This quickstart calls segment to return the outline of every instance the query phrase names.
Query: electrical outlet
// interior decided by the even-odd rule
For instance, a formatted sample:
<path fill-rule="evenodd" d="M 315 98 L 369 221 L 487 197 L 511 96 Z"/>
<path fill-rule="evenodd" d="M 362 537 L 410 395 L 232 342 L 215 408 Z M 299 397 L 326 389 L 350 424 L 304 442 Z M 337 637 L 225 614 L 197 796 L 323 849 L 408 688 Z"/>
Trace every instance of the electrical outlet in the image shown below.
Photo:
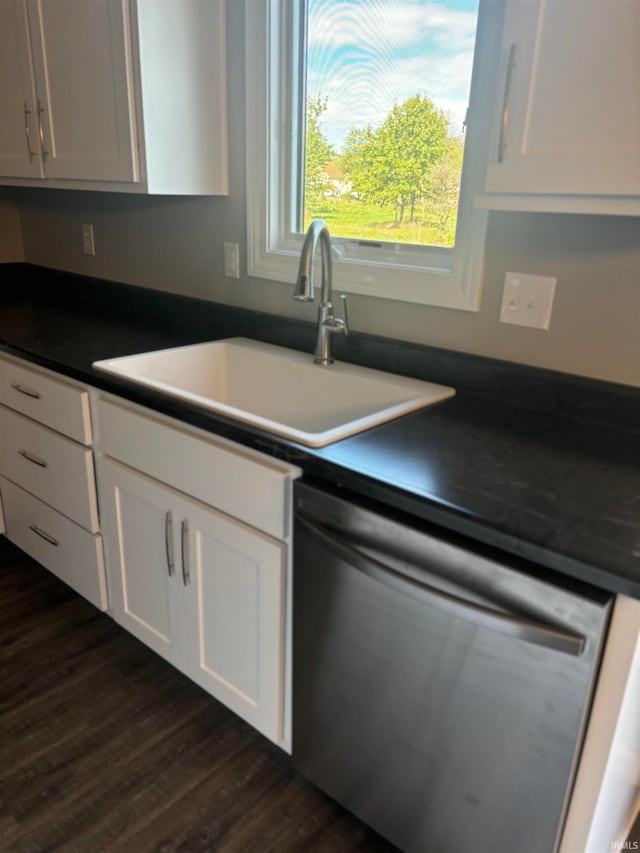
<path fill-rule="evenodd" d="M 553 277 L 549 277 L 507 272 L 505 276 L 500 318 L 500 322 L 548 330 L 557 279 Z"/>
<path fill-rule="evenodd" d="M 95 252 L 94 233 L 92 224 L 81 224 L 82 251 L 86 255 L 95 256 Z"/>
<path fill-rule="evenodd" d="M 232 278 L 239 279 L 239 243 L 224 242 L 224 276 Z"/>

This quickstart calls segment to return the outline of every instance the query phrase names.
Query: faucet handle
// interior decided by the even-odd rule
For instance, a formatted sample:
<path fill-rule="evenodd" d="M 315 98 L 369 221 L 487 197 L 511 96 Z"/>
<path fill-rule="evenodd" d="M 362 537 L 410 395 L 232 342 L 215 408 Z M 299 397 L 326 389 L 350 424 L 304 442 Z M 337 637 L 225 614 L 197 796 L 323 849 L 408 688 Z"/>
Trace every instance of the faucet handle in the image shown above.
<path fill-rule="evenodd" d="M 340 297 L 342 304 L 342 312 L 343 334 L 348 336 L 349 332 L 348 312 L 347 301 L 347 294 L 341 294 Z"/>

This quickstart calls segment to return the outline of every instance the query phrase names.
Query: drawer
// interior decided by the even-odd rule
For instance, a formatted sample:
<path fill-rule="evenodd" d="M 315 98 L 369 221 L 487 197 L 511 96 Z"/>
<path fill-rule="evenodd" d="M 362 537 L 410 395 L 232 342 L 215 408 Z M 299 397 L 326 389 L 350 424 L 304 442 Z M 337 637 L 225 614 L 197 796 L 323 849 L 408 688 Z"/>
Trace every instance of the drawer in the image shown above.
<path fill-rule="evenodd" d="M 0 407 L 0 473 L 92 532 L 98 532 L 99 526 L 92 451 L 8 409 Z"/>
<path fill-rule="evenodd" d="M 197 435 L 175 422 L 170 425 L 151 414 L 141 414 L 101 398 L 97 405 L 97 419 L 101 452 L 278 539 L 286 538 L 290 533 L 291 480 L 300 473 L 298 469 L 221 439 Z"/>
<path fill-rule="evenodd" d="M 2 477 L 0 479 L 7 535 L 9 539 L 101 610 L 107 610 L 107 599 L 101 537 L 90 533 L 9 481 Z"/>
<path fill-rule="evenodd" d="M 91 427 L 88 391 L 51 377 L 11 360 L 0 358 L 0 402 L 13 409 L 24 414 L 81 443 L 87 445 L 91 443 Z"/>

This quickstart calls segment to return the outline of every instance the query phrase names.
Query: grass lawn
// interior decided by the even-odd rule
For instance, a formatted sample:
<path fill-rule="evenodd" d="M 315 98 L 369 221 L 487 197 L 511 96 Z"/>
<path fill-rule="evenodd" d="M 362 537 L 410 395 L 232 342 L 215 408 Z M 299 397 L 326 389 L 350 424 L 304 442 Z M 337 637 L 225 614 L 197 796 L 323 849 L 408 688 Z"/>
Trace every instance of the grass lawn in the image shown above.
<path fill-rule="evenodd" d="M 445 240 L 441 240 L 440 230 L 435 223 L 429 221 L 428 215 L 423 220 L 411 223 L 405 222 L 394 225 L 394 210 L 349 198 L 325 198 L 317 205 L 305 211 L 305 224 L 314 218 L 324 219 L 332 236 L 366 240 L 408 243 L 420 245 L 435 245 L 454 246 L 455 223 L 450 223 Z M 423 219 L 423 212 L 419 211 L 416 215 Z"/>

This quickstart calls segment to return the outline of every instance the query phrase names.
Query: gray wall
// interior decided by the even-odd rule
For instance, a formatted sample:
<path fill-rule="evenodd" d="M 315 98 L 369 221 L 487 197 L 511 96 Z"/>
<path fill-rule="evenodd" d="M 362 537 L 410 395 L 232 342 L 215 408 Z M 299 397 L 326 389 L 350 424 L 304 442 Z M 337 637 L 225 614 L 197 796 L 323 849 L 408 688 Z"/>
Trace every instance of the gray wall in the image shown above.
<path fill-rule="evenodd" d="M 4 200 L 0 196 L 0 263 L 19 262 L 24 260 L 24 255 L 19 211 L 16 205 Z"/>
<path fill-rule="evenodd" d="M 350 297 L 350 318 L 353 328 L 393 338 L 413 341 L 640 386 L 640 218 L 496 213 L 490 215 L 482 305 L 476 314 L 356 296 Z M 115 194 L 25 189 L 4 190 L 0 198 L 0 218 L 3 198 L 20 207 L 25 259 L 32 263 L 312 320 L 316 309 L 291 301 L 292 283 L 269 282 L 246 277 L 244 257 L 240 281 L 223 278 L 223 241 L 240 242 L 242 255 L 246 242 L 244 159 L 244 100 L 242 3 L 231 3 L 228 25 L 229 52 L 231 191 L 229 198 L 147 198 Z M 499 307 L 505 271 L 557 276 L 556 298 L 549 332 L 499 324 Z M 96 257 L 81 255 L 80 224 L 93 223 L 95 231 Z"/>

